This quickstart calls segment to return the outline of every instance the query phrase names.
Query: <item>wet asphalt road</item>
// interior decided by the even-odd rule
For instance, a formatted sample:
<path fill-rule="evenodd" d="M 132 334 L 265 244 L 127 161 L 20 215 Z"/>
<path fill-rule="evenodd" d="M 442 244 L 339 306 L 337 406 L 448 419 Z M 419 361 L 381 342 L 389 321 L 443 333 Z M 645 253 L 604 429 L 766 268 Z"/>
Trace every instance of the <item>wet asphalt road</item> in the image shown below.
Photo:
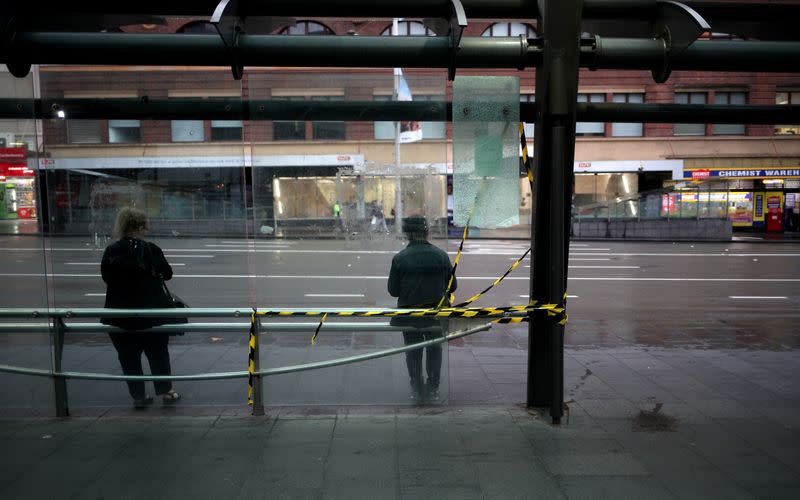
<path fill-rule="evenodd" d="M 570 245 L 568 345 L 689 344 L 731 346 L 796 347 L 800 328 L 800 244 L 730 243 L 653 243 L 581 242 Z M 189 239 L 156 239 L 175 269 L 170 288 L 194 307 L 280 306 L 285 307 L 392 307 L 395 301 L 386 292 L 386 279 L 393 254 L 401 249 L 404 242 L 391 238 L 376 240 L 279 240 Z M 47 302 L 43 292 L 48 277 L 52 304 L 57 307 L 102 307 L 105 288 L 98 272 L 102 251 L 91 242 L 76 238 L 42 239 L 10 236 L 0 239 L 0 275 L 4 284 L 0 293 L 0 303 L 5 307 L 40 307 Z M 475 240 L 467 242 L 459 269 L 457 299 L 464 300 L 489 284 L 526 251 L 526 241 Z M 474 305 L 525 304 L 529 286 L 529 257 L 504 282 Z M 455 257 L 458 241 L 435 241 Z"/>

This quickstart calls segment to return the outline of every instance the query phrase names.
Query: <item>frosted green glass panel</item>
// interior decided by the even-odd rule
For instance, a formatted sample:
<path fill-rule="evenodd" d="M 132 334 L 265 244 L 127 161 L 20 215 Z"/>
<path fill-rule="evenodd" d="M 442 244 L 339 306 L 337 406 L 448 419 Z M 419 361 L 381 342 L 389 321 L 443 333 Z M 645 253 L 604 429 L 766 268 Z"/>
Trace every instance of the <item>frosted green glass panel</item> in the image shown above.
<path fill-rule="evenodd" d="M 454 168 L 453 180 L 454 206 L 454 224 L 464 226 L 469 219 L 470 226 L 481 228 L 500 228 L 519 224 L 519 148 L 518 141 L 519 105 L 519 80 L 515 77 L 457 77 L 453 84 L 453 146 Z"/>

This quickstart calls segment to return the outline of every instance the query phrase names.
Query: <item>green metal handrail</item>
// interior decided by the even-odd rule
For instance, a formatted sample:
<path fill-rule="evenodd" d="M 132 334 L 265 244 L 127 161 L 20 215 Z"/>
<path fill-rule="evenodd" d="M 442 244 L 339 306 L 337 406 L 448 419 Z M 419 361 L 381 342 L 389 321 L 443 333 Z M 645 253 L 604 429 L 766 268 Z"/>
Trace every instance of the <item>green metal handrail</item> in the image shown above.
<path fill-rule="evenodd" d="M 185 381 L 218 380 L 250 377 L 250 373 L 246 371 L 210 373 L 206 374 L 158 376 L 153 375 L 131 376 L 96 373 L 68 372 L 17 367 L 8 365 L 0 365 L 0 372 L 35 376 L 56 377 L 67 379 L 100 380 L 111 381 L 155 381 L 162 380 Z M 459 331 L 437 338 L 405 346 L 378 351 L 371 353 L 325 361 L 258 370 L 253 373 L 257 376 L 269 376 L 331 367 L 384 357 L 441 343 L 488 330 L 492 327 L 492 323 L 485 323 L 479 326 Z"/>

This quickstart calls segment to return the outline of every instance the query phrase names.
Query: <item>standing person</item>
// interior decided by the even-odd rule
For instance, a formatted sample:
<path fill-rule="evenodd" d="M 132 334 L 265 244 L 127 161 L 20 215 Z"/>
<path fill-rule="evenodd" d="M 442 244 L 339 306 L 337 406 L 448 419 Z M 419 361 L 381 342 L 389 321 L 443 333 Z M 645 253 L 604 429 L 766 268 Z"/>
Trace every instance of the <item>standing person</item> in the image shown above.
<path fill-rule="evenodd" d="M 107 247 L 102 258 L 101 267 L 102 278 L 107 285 L 105 307 L 127 309 L 172 307 L 172 302 L 162 282 L 172 278 L 173 272 L 162 251 L 158 246 L 143 239 L 149 227 L 149 222 L 145 213 L 133 208 L 122 208 L 117 217 L 115 231 L 120 239 Z M 168 347 L 169 333 L 139 331 L 169 322 L 169 318 L 102 318 L 103 323 L 119 327 L 126 331 L 109 333 L 111 340 L 117 352 L 124 375 L 142 375 L 142 352 L 147 358 L 153 375 L 171 375 Z M 153 402 L 153 397 L 146 393 L 144 381 L 128 381 L 127 385 L 135 407 L 141 408 Z M 162 396 L 165 404 L 175 403 L 181 396 L 173 390 L 171 381 L 154 381 L 155 393 Z"/>
<path fill-rule="evenodd" d="M 388 283 L 388 293 L 397 299 L 397 308 L 435 308 L 445 294 L 452 271 L 452 266 L 448 256 L 445 252 L 427 241 L 428 227 L 426 219 L 420 216 L 413 216 L 404 219 L 402 228 L 409 241 L 408 246 L 393 257 Z M 419 348 L 406 353 L 406 362 L 411 384 L 413 399 L 420 400 L 426 397 L 431 400 L 438 399 L 442 354 L 441 343 L 425 347 L 426 357 L 427 391 L 422 376 L 422 366 L 423 350 Z M 446 328 L 446 320 L 438 320 L 434 318 L 395 317 L 390 321 L 393 326 L 406 326 L 418 328 L 439 327 Z M 409 345 L 443 336 L 441 332 L 420 332 L 414 328 L 403 332 L 405 345 Z M 456 290 L 456 282 L 454 278 L 452 291 Z"/>

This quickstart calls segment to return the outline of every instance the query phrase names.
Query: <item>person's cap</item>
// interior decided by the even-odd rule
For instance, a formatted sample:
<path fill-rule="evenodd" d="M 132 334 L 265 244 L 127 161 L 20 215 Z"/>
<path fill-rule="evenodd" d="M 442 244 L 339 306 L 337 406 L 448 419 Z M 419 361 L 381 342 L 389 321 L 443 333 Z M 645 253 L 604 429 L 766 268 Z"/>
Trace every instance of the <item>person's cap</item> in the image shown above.
<path fill-rule="evenodd" d="M 404 233 L 428 233 L 428 226 L 427 221 L 424 217 L 420 216 L 411 216 L 403 219 L 402 229 Z"/>

